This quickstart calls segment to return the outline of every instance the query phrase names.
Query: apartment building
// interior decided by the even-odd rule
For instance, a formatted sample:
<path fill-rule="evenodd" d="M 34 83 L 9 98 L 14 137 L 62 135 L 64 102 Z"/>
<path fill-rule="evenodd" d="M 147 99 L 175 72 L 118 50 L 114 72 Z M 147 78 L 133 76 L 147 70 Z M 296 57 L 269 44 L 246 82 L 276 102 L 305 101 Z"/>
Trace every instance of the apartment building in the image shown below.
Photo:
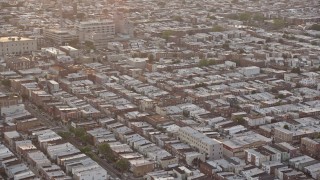
<path fill-rule="evenodd" d="M 10 68 L 12 70 L 20 70 L 34 68 L 36 65 L 36 61 L 33 61 L 32 59 L 25 57 L 13 58 L 15 57 L 9 57 L 5 59 L 6 65 L 6 67 Z"/>
<path fill-rule="evenodd" d="M 76 27 L 76 31 L 80 41 L 85 41 L 86 34 L 94 32 L 97 33 L 105 34 L 106 36 L 110 36 L 115 35 L 115 26 L 114 22 L 109 20 L 104 20 L 100 21 L 94 20 L 96 21 L 88 21 L 80 22 Z"/>
<path fill-rule="evenodd" d="M 180 128 L 178 133 L 180 140 L 187 143 L 191 146 L 198 149 L 200 153 L 205 153 L 208 158 L 211 159 L 220 159 L 223 157 L 222 148 L 223 147 L 221 142 L 220 142 L 215 139 L 210 138 L 192 128 L 188 127 L 183 127 L 181 128 Z"/>
<path fill-rule="evenodd" d="M 51 40 L 55 43 L 61 45 L 62 45 L 67 42 L 69 42 L 76 39 L 76 35 L 72 34 L 67 30 L 50 29 L 45 29 L 44 32 L 44 37 Z"/>
<path fill-rule="evenodd" d="M 9 55 L 11 54 L 15 55 L 28 54 L 32 52 L 33 51 L 37 50 L 37 41 L 33 39 L 22 37 L 14 36 L 12 37 L 0 37 L 0 54 L 1 56 L 5 55 Z"/>
<path fill-rule="evenodd" d="M 306 153 L 307 153 L 312 156 L 318 156 L 318 154 L 320 150 L 320 139 L 311 139 L 307 137 L 303 138 L 301 138 L 301 150 Z"/>

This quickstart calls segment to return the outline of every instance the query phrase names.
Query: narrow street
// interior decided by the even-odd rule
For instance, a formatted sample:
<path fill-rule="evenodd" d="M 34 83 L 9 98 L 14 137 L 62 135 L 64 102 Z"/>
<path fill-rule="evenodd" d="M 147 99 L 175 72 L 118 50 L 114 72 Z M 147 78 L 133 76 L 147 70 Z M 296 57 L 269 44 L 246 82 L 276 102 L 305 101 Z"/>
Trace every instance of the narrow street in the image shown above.
<path fill-rule="evenodd" d="M 53 118 L 41 110 L 39 109 L 33 104 L 29 102 L 25 102 L 25 107 L 32 115 L 40 120 L 41 120 L 42 123 L 56 132 L 63 131 L 68 131 L 68 128 L 65 126 L 60 125 L 59 123 L 54 121 Z M 108 163 L 104 160 L 95 155 L 95 156 L 94 160 L 101 166 L 107 170 L 109 175 L 114 179 L 119 178 L 124 180 L 127 179 L 123 177 L 123 175 Z M 82 146 L 81 143 L 74 139 L 70 138 L 68 138 L 68 141 L 72 144 L 79 149 L 83 148 L 83 144 Z M 139 180 L 139 178 L 129 178 L 135 180 L 133 179 Z"/>

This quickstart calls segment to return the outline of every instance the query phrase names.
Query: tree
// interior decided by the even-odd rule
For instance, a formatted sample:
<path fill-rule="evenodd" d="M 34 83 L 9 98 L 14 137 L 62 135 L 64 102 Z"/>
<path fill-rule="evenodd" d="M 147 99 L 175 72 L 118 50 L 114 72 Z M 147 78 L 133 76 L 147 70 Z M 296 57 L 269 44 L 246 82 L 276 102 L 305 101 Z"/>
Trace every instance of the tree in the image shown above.
<path fill-rule="evenodd" d="M 285 129 L 289 130 L 289 126 L 286 124 L 282 127 Z"/>
<path fill-rule="evenodd" d="M 253 20 L 258 21 L 264 21 L 266 18 L 261 14 L 256 14 L 253 16 Z"/>
<path fill-rule="evenodd" d="M 236 117 L 235 119 L 238 124 L 243 125 L 245 124 L 245 119 L 242 117 Z"/>
<path fill-rule="evenodd" d="M 1 84 L 7 87 L 11 87 L 11 81 L 9 79 L 5 79 L 1 81 Z"/>
<path fill-rule="evenodd" d="M 273 21 L 272 25 L 274 29 L 281 29 L 285 27 L 286 27 L 286 22 L 282 19 L 273 19 Z"/>
<path fill-rule="evenodd" d="M 148 57 L 149 62 L 153 62 L 154 60 L 154 55 L 153 54 L 149 54 Z"/>
<path fill-rule="evenodd" d="M 91 148 L 87 146 L 86 146 L 82 148 L 80 148 L 80 151 L 85 154 L 89 153 L 90 151 L 91 153 Z"/>
<path fill-rule="evenodd" d="M 241 48 L 239 49 L 238 50 L 239 55 L 240 54 L 244 54 L 245 52 L 245 50 Z"/>
<path fill-rule="evenodd" d="M 103 9 L 102 12 L 105 16 L 106 15 L 109 13 L 108 9 Z"/>
<path fill-rule="evenodd" d="M 106 143 L 103 143 L 99 145 L 98 148 L 99 153 L 106 157 L 108 160 L 113 162 L 114 160 L 115 162 L 115 157 L 113 153 L 111 147 L 110 149 L 110 145 Z"/>
<path fill-rule="evenodd" d="M 57 134 L 61 136 L 62 138 L 67 139 L 71 136 L 71 133 L 69 132 L 61 131 L 60 130 Z"/>
<path fill-rule="evenodd" d="M 169 38 L 173 33 L 174 32 L 170 30 L 166 30 L 162 32 L 161 37 L 167 40 L 169 39 Z"/>
<path fill-rule="evenodd" d="M 90 142 L 90 136 L 87 134 L 86 134 L 82 136 L 81 135 L 80 139 L 82 142 L 86 142 L 86 143 Z"/>
<path fill-rule="evenodd" d="M 158 6 L 161 6 L 159 7 L 164 8 L 166 4 L 165 2 L 161 1 L 159 3 L 158 1 Z"/>
<path fill-rule="evenodd" d="M 121 171 L 122 172 L 124 172 L 128 170 L 129 169 L 129 165 L 130 165 L 128 161 L 124 159 L 122 159 L 118 160 L 115 164 L 115 167 Z"/>
<path fill-rule="evenodd" d="M 212 27 L 212 31 L 215 32 L 221 32 L 226 30 L 221 26 L 217 25 L 216 25 Z"/>
<path fill-rule="evenodd" d="M 175 16 L 174 15 L 173 20 L 176 21 L 182 22 L 183 20 L 181 16 Z"/>
<path fill-rule="evenodd" d="M 138 58 L 139 57 L 139 53 L 134 53 L 133 55 L 132 53 L 132 58 Z"/>
<path fill-rule="evenodd" d="M 291 70 L 292 73 L 296 73 L 300 74 L 301 72 L 301 71 L 300 67 L 296 67 Z"/>
<path fill-rule="evenodd" d="M 67 44 L 73 47 L 77 47 L 75 48 L 79 47 L 79 43 L 80 45 L 79 40 L 80 39 L 76 39 L 72 40 L 66 43 L 69 43 Z"/>
<path fill-rule="evenodd" d="M 284 40 L 281 38 L 277 41 L 282 44 L 284 43 Z"/>
<path fill-rule="evenodd" d="M 184 117 L 189 117 L 189 112 L 185 110 L 182 112 Z"/>
<path fill-rule="evenodd" d="M 86 134 L 86 132 L 84 128 L 76 128 L 72 131 L 74 131 L 75 136 L 80 138 Z"/>
<path fill-rule="evenodd" d="M 212 20 L 216 20 L 217 19 L 216 16 L 212 15 L 209 15 L 206 17 Z"/>
<path fill-rule="evenodd" d="M 272 40 L 269 36 L 266 40 L 266 43 L 270 43 Z"/>
<path fill-rule="evenodd" d="M 25 101 L 29 99 L 29 96 L 25 94 L 22 94 L 21 96 L 23 101 Z"/>
<path fill-rule="evenodd" d="M 230 50 L 230 47 L 228 43 L 224 43 L 222 46 L 222 48 L 226 50 Z"/>
<path fill-rule="evenodd" d="M 320 24 L 314 24 L 308 29 L 311 30 L 320 31 Z"/>
<path fill-rule="evenodd" d="M 213 60 L 212 60 L 203 59 L 199 61 L 198 66 L 200 67 L 204 67 L 212 65 L 214 65 L 216 62 Z"/>
<path fill-rule="evenodd" d="M 194 86 L 194 88 L 207 87 L 208 85 L 202 82 L 203 83 L 199 83 Z"/>
<path fill-rule="evenodd" d="M 315 46 L 319 44 L 315 41 L 313 41 L 312 40 L 311 45 L 315 45 Z"/>
<path fill-rule="evenodd" d="M 286 97 L 282 94 L 279 94 L 278 97 L 280 99 L 282 99 Z"/>
<path fill-rule="evenodd" d="M 86 45 L 89 49 L 93 49 L 94 51 L 95 48 L 94 43 L 90 41 L 85 41 L 85 47 Z"/>
<path fill-rule="evenodd" d="M 81 20 L 83 20 L 85 16 L 85 13 L 77 13 L 77 16 L 76 17 Z"/>

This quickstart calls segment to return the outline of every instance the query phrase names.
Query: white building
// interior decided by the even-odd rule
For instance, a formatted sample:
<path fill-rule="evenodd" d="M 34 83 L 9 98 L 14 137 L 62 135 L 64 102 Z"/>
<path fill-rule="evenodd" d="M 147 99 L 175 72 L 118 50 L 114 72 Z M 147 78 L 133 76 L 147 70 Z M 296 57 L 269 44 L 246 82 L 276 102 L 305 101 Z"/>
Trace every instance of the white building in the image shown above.
<path fill-rule="evenodd" d="M 32 52 L 37 50 L 37 41 L 33 39 L 21 37 L 13 36 L 15 37 L 0 37 L 0 54 L 1 56 L 9 54 L 13 54 L 18 55 L 28 53 L 28 54 Z"/>
<path fill-rule="evenodd" d="M 48 81 L 48 87 L 51 93 L 59 91 L 59 83 L 53 80 L 49 80 L 51 81 Z"/>
<path fill-rule="evenodd" d="M 115 35 L 115 25 L 113 21 L 108 20 L 105 20 L 101 21 L 90 21 L 80 22 L 76 27 L 77 35 L 79 36 L 79 40 L 81 41 L 85 41 L 85 37 L 87 33 L 91 33 L 92 32 L 105 34 L 106 36 L 110 36 Z"/>
<path fill-rule="evenodd" d="M 60 46 L 60 49 L 68 55 L 73 58 L 78 58 L 80 55 L 80 51 L 77 49 L 73 47 L 69 46 Z"/>
<path fill-rule="evenodd" d="M 112 36 L 104 34 L 106 33 L 89 32 L 84 34 L 84 41 L 87 41 L 92 42 L 92 43 L 96 49 L 103 49 L 108 47 L 108 45 L 109 41 L 114 37 Z"/>
<path fill-rule="evenodd" d="M 200 153 L 205 153 L 206 156 L 210 159 L 221 159 L 223 155 L 222 150 L 222 143 L 215 139 L 212 139 L 197 131 L 196 130 L 189 127 L 181 127 L 178 132 L 180 140 L 189 144 L 189 145 L 198 149 Z"/>
<path fill-rule="evenodd" d="M 54 43 L 61 45 L 65 43 L 69 42 L 76 39 L 76 35 L 72 34 L 67 30 L 48 29 L 45 29 L 44 32 L 44 37 L 53 41 L 54 41 Z"/>
<path fill-rule="evenodd" d="M 256 66 L 252 66 L 248 67 L 245 67 L 241 69 L 240 68 L 240 73 L 246 76 L 252 76 L 260 74 L 260 68 Z"/>
<path fill-rule="evenodd" d="M 146 65 L 146 63 L 148 59 L 149 58 L 129 58 L 128 60 L 128 64 L 134 67 L 144 69 Z"/>

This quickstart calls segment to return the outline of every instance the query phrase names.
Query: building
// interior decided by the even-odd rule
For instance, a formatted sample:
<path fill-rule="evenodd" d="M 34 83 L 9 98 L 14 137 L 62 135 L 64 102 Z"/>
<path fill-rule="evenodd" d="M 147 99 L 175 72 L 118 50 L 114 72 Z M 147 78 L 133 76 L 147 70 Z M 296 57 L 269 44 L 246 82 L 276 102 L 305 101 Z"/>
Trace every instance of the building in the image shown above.
<path fill-rule="evenodd" d="M 130 22 L 124 15 L 124 13 L 117 11 L 116 11 L 114 15 L 115 29 L 116 33 L 119 33 L 128 35 L 132 37 L 133 35 L 133 23 Z"/>
<path fill-rule="evenodd" d="M 245 67 L 240 70 L 240 73 L 246 76 L 252 76 L 260 74 L 260 68 L 256 66 L 252 66 L 250 67 Z"/>
<path fill-rule="evenodd" d="M 320 140 L 318 139 L 311 139 L 307 137 L 303 137 L 305 138 L 301 138 L 301 150 L 306 153 L 307 153 L 312 156 L 318 156 L 318 154 L 320 150 Z"/>
<path fill-rule="evenodd" d="M 73 58 L 78 58 L 80 55 L 80 51 L 77 49 L 73 47 L 69 46 L 60 46 L 60 50 L 64 52 L 69 56 Z"/>
<path fill-rule="evenodd" d="M 5 60 L 6 64 L 6 67 L 12 70 L 17 70 L 30 69 L 35 67 L 36 63 L 36 61 L 34 61 L 26 57 L 21 57 L 17 58 L 11 57 L 10 58 L 6 58 Z"/>
<path fill-rule="evenodd" d="M 128 64 L 132 66 L 137 68 L 144 69 L 146 67 L 146 63 L 148 59 L 149 58 L 132 58 L 128 59 Z"/>
<path fill-rule="evenodd" d="M 62 45 L 67 42 L 69 42 L 76 39 L 76 36 L 72 34 L 67 30 L 50 29 L 45 29 L 44 32 L 44 37 L 51 40 L 55 43 L 61 45 Z"/>
<path fill-rule="evenodd" d="M 9 55 L 11 54 L 16 55 L 29 54 L 33 51 L 36 51 L 37 49 L 37 40 L 32 39 L 23 37 L 14 36 L 12 37 L 0 37 L 0 54 L 1 56 L 5 55 Z"/>
<path fill-rule="evenodd" d="M 91 42 L 93 46 L 97 49 L 103 49 L 108 47 L 108 44 L 110 40 L 112 37 L 113 36 L 109 36 L 104 33 L 90 32 L 88 33 L 86 33 L 84 38 L 85 40 L 86 41 Z"/>
<path fill-rule="evenodd" d="M 189 144 L 189 145 L 198 149 L 200 153 L 205 153 L 208 158 L 211 159 L 220 159 L 223 157 L 222 148 L 223 147 L 221 142 L 217 141 L 216 139 L 212 139 L 197 131 L 196 130 L 189 127 L 181 127 L 178 132 L 180 140 Z"/>
<path fill-rule="evenodd" d="M 49 80 L 51 81 L 48 81 L 48 86 L 49 90 L 51 93 L 59 91 L 60 87 L 59 88 L 59 83 L 53 80 Z"/>
<path fill-rule="evenodd" d="M 88 21 L 80 22 L 76 27 L 77 35 L 79 36 L 79 40 L 81 41 L 85 41 L 85 38 L 86 34 L 92 32 L 105 34 L 106 36 L 110 36 L 115 35 L 115 25 L 113 21 L 107 20 L 103 20 L 101 21 Z"/>
<path fill-rule="evenodd" d="M 144 159 L 137 159 L 135 160 L 131 160 L 129 161 L 130 165 L 130 171 L 134 173 L 132 174 L 136 177 L 139 177 L 144 175 L 148 173 L 153 171 L 155 167 L 154 163 L 155 162 Z"/>

